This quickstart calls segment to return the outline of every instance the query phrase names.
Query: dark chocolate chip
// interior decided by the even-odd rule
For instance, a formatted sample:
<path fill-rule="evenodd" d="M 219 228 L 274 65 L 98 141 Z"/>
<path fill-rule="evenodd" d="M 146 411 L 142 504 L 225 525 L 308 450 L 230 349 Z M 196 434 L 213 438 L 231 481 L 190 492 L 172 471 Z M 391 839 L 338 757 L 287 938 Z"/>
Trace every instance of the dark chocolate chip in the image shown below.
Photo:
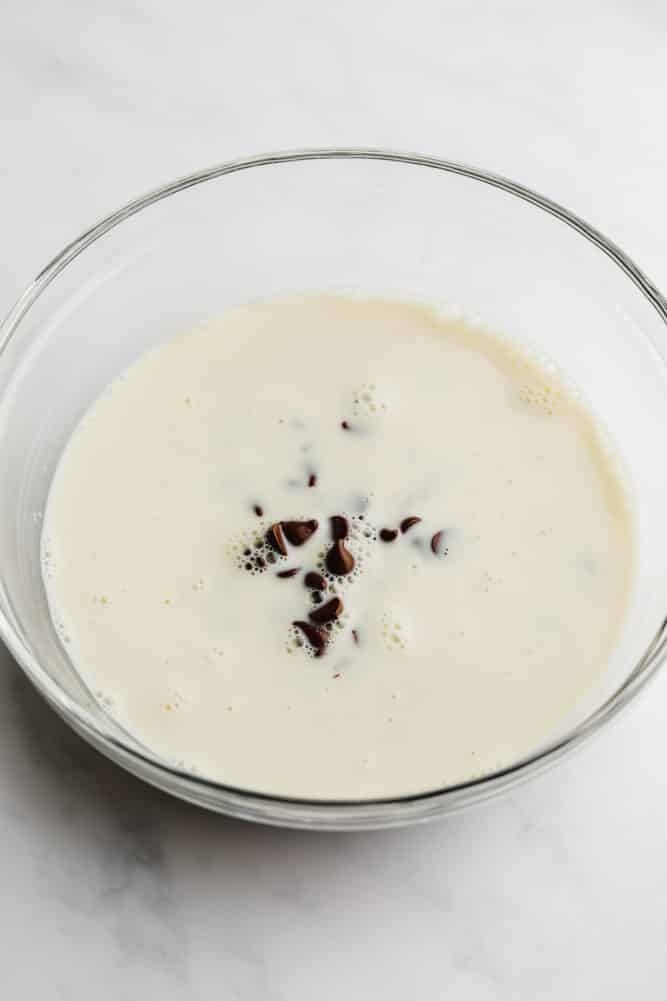
<path fill-rule="evenodd" d="M 393 541 L 397 538 L 398 530 L 384 528 L 380 531 L 379 536 L 381 540 L 388 543 Z"/>
<path fill-rule="evenodd" d="M 300 572 L 301 568 L 297 567 L 298 568 L 292 568 L 277 572 L 276 576 L 282 579 L 292 578 L 293 577 Z"/>
<path fill-rule="evenodd" d="M 325 590 L 327 587 L 327 582 L 325 577 L 318 573 L 311 571 L 306 574 L 304 580 L 305 586 L 312 589 L 321 590 Z"/>
<path fill-rule="evenodd" d="M 315 487 L 317 482 L 317 478 L 316 474 L 312 473 L 309 475 L 308 482 L 308 487 Z"/>
<path fill-rule="evenodd" d="M 288 521 L 281 523 L 284 535 L 290 543 L 295 546 L 301 546 L 311 537 L 318 527 L 318 522 L 314 519 L 307 521 Z"/>
<path fill-rule="evenodd" d="M 285 544 L 281 523 L 276 523 L 268 529 L 266 536 L 266 540 L 271 547 L 272 548 L 283 556 L 287 555 L 287 548 Z"/>
<path fill-rule="evenodd" d="M 411 528 L 422 521 L 421 517 L 414 516 L 410 516 L 402 520 L 400 524 L 400 530 L 403 534 L 407 532 Z"/>
<path fill-rule="evenodd" d="M 326 557 L 326 565 L 329 571 L 334 574 L 340 576 L 349 574 L 354 568 L 355 564 L 355 560 L 351 553 L 347 550 L 342 540 L 337 540 L 330 549 Z"/>
<path fill-rule="evenodd" d="M 308 622 L 300 620 L 294 620 L 293 625 L 301 631 L 315 651 L 315 656 L 321 656 L 324 652 L 327 641 L 327 633 Z"/>
<path fill-rule="evenodd" d="M 442 530 L 437 532 L 432 536 L 430 545 L 432 552 L 436 555 L 440 555 L 443 553 L 444 549 L 445 532 Z"/>
<path fill-rule="evenodd" d="M 338 540 L 347 539 L 349 532 L 349 527 L 347 519 L 342 516 L 333 516 L 330 518 L 331 528 L 331 533 L 333 540 Z"/>
<path fill-rule="evenodd" d="M 263 517 L 263 509 L 260 505 L 256 504 L 253 508 L 254 513 L 259 517 Z"/>
<path fill-rule="evenodd" d="M 347 420 L 343 420 L 341 423 L 341 428 L 344 430 L 350 430 L 350 426 Z"/>
<path fill-rule="evenodd" d="M 334 597 L 327 602 L 319 607 L 315 610 L 309 613 L 309 619 L 316 624 L 321 625 L 332 622 L 340 617 L 343 611 L 343 604 L 340 598 Z"/>

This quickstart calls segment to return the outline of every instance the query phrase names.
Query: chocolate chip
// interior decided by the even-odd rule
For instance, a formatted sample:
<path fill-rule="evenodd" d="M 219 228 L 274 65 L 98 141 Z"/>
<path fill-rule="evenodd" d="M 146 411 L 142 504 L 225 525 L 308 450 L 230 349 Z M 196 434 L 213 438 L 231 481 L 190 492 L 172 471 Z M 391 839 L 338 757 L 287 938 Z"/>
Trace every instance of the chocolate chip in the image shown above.
<path fill-rule="evenodd" d="M 308 482 L 308 487 L 315 487 L 317 482 L 317 478 L 316 474 L 312 473 L 309 475 Z"/>
<path fill-rule="evenodd" d="M 327 633 L 308 622 L 300 620 L 294 620 L 293 625 L 301 631 L 315 651 L 315 656 L 321 656 L 326 648 L 327 638 Z"/>
<path fill-rule="evenodd" d="M 295 546 L 301 546 L 311 537 L 318 527 L 318 522 L 314 519 L 307 521 L 287 521 L 282 523 L 282 528 L 284 535 L 291 544 Z"/>
<path fill-rule="evenodd" d="M 271 547 L 272 548 L 283 556 L 287 555 L 287 548 L 285 544 L 281 523 L 276 523 L 268 529 L 266 536 L 266 540 Z"/>
<path fill-rule="evenodd" d="M 344 430 L 350 430 L 350 426 L 347 420 L 343 420 L 341 423 L 341 428 Z"/>
<path fill-rule="evenodd" d="M 321 625 L 332 622 L 340 617 L 343 611 L 343 603 L 339 597 L 333 597 L 328 602 L 309 613 L 309 619 L 316 624 Z"/>
<path fill-rule="evenodd" d="M 255 514 L 259 517 L 263 517 L 263 510 L 261 506 L 257 504 L 253 506 L 253 510 Z"/>
<path fill-rule="evenodd" d="M 388 543 L 393 541 L 397 538 L 398 530 L 384 528 L 380 531 L 379 536 L 381 540 Z"/>
<path fill-rule="evenodd" d="M 282 579 L 292 578 L 293 577 L 300 572 L 300 567 L 292 568 L 277 572 L 276 576 Z"/>
<path fill-rule="evenodd" d="M 338 540 L 347 539 L 349 532 L 349 527 L 347 519 L 342 516 L 333 516 L 330 518 L 331 528 L 331 535 L 334 540 Z"/>
<path fill-rule="evenodd" d="M 304 580 L 305 586 L 312 589 L 321 590 L 325 590 L 327 587 L 327 582 L 325 577 L 318 573 L 311 571 L 306 574 Z"/>
<path fill-rule="evenodd" d="M 402 520 L 400 524 L 400 529 L 401 533 L 405 533 L 411 528 L 422 521 L 421 517 L 414 516 L 410 516 Z"/>
<path fill-rule="evenodd" d="M 326 555 L 326 565 L 329 571 L 334 574 L 340 576 L 349 574 L 354 568 L 355 564 L 355 560 L 351 553 L 347 550 L 342 540 L 337 540 Z"/>
<path fill-rule="evenodd" d="M 358 630 L 354 629 L 352 629 L 351 633 L 354 641 L 357 646 L 359 643 L 359 635 Z"/>
<path fill-rule="evenodd" d="M 445 547 L 444 546 L 445 532 L 442 530 L 437 532 L 432 536 L 430 545 L 432 552 L 436 555 L 441 555 Z"/>

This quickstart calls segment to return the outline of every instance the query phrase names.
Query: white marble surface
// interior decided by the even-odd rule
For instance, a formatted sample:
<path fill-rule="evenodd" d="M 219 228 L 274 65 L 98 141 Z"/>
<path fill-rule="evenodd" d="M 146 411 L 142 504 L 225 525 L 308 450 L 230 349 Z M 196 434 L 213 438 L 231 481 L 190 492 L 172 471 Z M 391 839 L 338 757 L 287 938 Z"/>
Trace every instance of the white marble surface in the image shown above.
<path fill-rule="evenodd" d="M 1 997 L 112 1001 L 220 1001 L 454 998 L 458 1001 L 614 1001 L 663 999 L 667 988 L 667 776 L 667 672 L 617 725 L 559 769 L 503 799 L 435 826 L 384 834 L 308 835 L 229 822 L 170 800 L 122 774 L 75 738 L 33 694 L 7 655 L 0 653 L 0 913 L 2 924 Z M 667 286 L 666 198 L 667 8 L 660 0 L 562 0 L 557 4 L 457 0 L 409 3 L 349 0 L 325 5 L 308 0 L 169 3 L 164 0 L 32 0 L 5 0 L 0 8 L 1 228 L 0 309 L 4 310 L 34 272 L 84 226 L 141 190 L 199 166 L 246 153 L 298 145 L 391 145 L 475 162 L 524 181 L 576 209 L 627 248 L 663 288 Z"/>

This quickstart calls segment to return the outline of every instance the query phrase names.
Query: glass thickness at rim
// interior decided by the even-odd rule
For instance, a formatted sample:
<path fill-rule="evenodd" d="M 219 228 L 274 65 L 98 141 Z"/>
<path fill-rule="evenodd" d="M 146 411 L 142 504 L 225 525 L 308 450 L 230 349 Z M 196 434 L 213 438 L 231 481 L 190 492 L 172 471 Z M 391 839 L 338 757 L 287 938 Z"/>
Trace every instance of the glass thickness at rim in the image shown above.
<path fill-rule="evenodd" d="M 588 738 L 632 700 L 667 657 L 667 614 L 653 640 L 627 678 L 606 701 L 567 734 L 507 768 L 464 783 L 402 797 L 371 800 L 319 800 L 276 796 L 226 785 L 183 772 L 106 733 L 98 720 L 66 695 L 39 664 L 11 622 L 0 609 L 0 635 L 29 678 L 56 711 L 71 724 L 79 734 L 126 769 L 184 799 L 238 817 L 287 826 L 328 829 L 353 829 L 399 825 L 434 818 L 492 795 L 544 769 Z M 462 164 L 422 155 L 377 149 L 351 148 L 326 148 L 277 152 L 225 163 L 187 176 L 152 191 L 118 209 L 66 246 L 39 274 L 23 294 L 0 327 L 0 357 L 16 333 L 23 317 L 49 284 L 90 245 L 124 221 L 157 202 L 199 184 L 247 169 L 311 160 L 359 159 L 393 162 L 460 175 L 506 192 L 559 219 L 608 256 L 630 279 L 667 325 L 667 301 L 637 266 L 619 247 L 578 217 L 556 203 L 511 180 Z"/>

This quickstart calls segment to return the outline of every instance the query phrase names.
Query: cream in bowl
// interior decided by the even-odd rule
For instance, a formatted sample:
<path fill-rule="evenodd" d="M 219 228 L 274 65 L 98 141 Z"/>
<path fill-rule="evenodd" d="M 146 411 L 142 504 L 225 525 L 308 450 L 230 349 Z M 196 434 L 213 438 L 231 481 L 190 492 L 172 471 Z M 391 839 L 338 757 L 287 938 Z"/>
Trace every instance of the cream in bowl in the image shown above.
<path fill-rule="evenodd" d="M 95 403 L 70 439 L 53 481 L 44 521 L 42 555 L 51 615 L 72 662 L 102 706 L 152 753 L 184 770 L 230 785 L 274 795 L 325 800 L 390 799 L 468 782 L 523 760 L 563 729 L 600 683 L 624 624 L 635 567 L 635 521 L 612 448 L 593 415 L 563 377 L 520 345 L 438 309 L 406 302 L 315 293 L 228 309 L 219 319 L 166 341 L 131 366 Z"/>

